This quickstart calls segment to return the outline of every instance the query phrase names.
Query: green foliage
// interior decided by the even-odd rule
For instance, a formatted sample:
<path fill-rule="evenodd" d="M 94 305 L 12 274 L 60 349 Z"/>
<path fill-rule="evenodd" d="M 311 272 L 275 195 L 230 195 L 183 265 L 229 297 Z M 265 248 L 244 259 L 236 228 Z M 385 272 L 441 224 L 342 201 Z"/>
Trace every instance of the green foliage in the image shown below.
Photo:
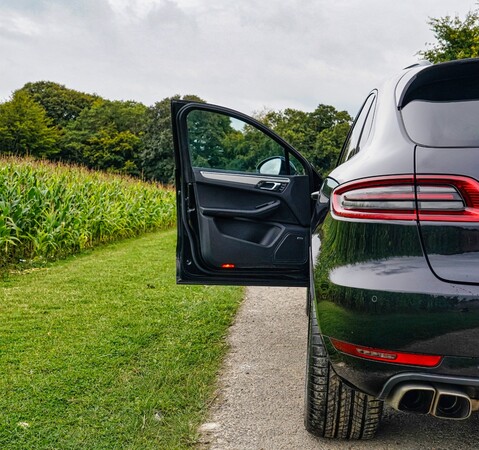
<path fill-rule="evenodd" d="M 228 168 L 229 159 L 226 155 L 227 151 L 227 143 L 226 138 L 232 134 L 236 136 L 241 133 L 237 132 L 232 128 L 229 117 L 224 115 L 207 111 L 197 110 L 189 113 L 187 118 L 189 147 L 193 166 L 213 168 Z M 240 153 L 239 145 L 234 145 L 235 153 Z"/>
<path fill-rule="evenodd" d="M 29 155 L 83 165 L 90 168 L 136 176 L 142 176 L 140 158 L 143 142 L 142 137 L 145 131 L 147 108 L 143 104 L 131 101 L 108 101 L 96 96 L 69 89 L 62 85 L 46 81 L 28 83 L 14 93 L 12 100 L 0 106 L 0 147 L 4 153 L 19 155 Z"/>
<path fill-rule="evenodd" d="M 188 113 L 187 122 L 189 147 L 192 165 L 198 167 L 257 173 L 258 164 L 265 159 L 272 156 L 285 156 L 285 151 L 283 147 L 269 136 L 258 129 L 240 120 L 216 112 L 201 110 L 193 110 Z"/>
<path fill-rule="evenodd" d="M 433 63 L 449 61 L 459 59 L 479 57 L 479 10 L 469 11 L 463 21 L 456 15 L 453 19 L 449 16 L 438 18 L 433 18 L 428 22 L 438 43 L 431 48 L 417 53 Z"/>
<path fill-rule="evenodd" d="M 225 137 L 223 161 L 220 167 L 230 170 L 235 170 L 249 172 L 256 172 L 259 163 L 269 157 L 276 156 L 284 156 L 284 149 L 275 141 L 254 127 L 246 124 L 241 130 L 230 129 Z"/>
<path fill-rule="evenodd" d="M 137 235 L 150 230 L 167 228 L 173 225 L 175 220 L 175 200 L 173 191 L 154 184 L 149 184 L 133 179 L 93 172 L 83 169 L 27 160 L 5 159 L 0 161 L 0 260 L 2 265 L 11 264 L 23 260 L 60 257 L 90 248 L 97 244 Z"/>
<path fill-rule="evenodd" d="M 308 159 L 324 178 L 335 166 L 338 160 L 339 154 L 349 131 L 351 118 L 349 116 L 342 122 L 336 123 L 330 128 L 326 128 L 317 135 L 317 138 L 314 144 L 314 150 L 307 155 Z"/>
<path fill-rule="evenodd" d="M 66 125 L 61 143 L 62 147 L 61 158 L 66 161 L 84 165 L 91 168 L 137 176 L 141 175 L 139 157 L 142 145 L 142 137 L 145 126 L 146 108 L 143 104 L 131 101 L 115 101 L 97 100 L 90 108 L 83 109 L 77 118 Z"/>
<path fill-rule="evenodd" d="M 194 95 L 186 95 L 182 97 L 178 95 L 171 97 L 167 97 L 147 109 L 145 132 L 142 138 L 142 150 L 140 155 L 142 172 L 147 179 L 170 184 L 174 183 L 174 155 L 172 129 L 170 107 L 171 100 L 176 99 L 180 99 L 204 103 L 204 100 Z"/>
<path fill-rule="evenodd" d="M 200 167 L 251 172 L 256 172 L 258 164 L 263 160 L 272 156 L 285 156 L 282 146 L 258 129 L 243 122 L 215 112 L 199 110 L 193 110 L 188 115 L 187 120 L 189 147 L 193 166 Z M 333 107 L 328 105 L 319 105 L 317 109 L 311 113 L 290 109 L 278 112 L 268 111 L 255 117 L 263 122 L 295 147 L 324 175 L 330 172 L 336 163 L 340 151 L 349 129 L 351 118 L 345 111 L 339 112 Z"/>
<path fill-rule="evenodd" d="M 168 97 L 149 107 L 135 101 L 109 101 L 97 96 L 69 89 L 63 85 L 48 81 L 40 81 L 26 84 L 14 93 L 10 100 L 0 105 L 0 153 L 21 156 L 27 155 L 84 166 L 88 168 L 127 175 L 168 184 L 174 183 L 174 156 L 170 104 L 172 98 L 204 103 L 201 98 L 191 95 Z M 194 118 L 198 123 L 190 128 L 195 138 L 190 141 L 194 147 L 195 163 L 204 167 L 214 167 L 242 171 L 254 171 L 260 161 L 266 157 L 283 154 L 282 149 L 269 138 L 248 124 L 240 130 L 231 125 L 226 117 L 216 114 L 204 114 Z M 346 135 L 351 119 L 345 111 L 337 111 L 333 106 L 320 104 L 312 113 L 289 108 L 282 111 L 266 111 L 257 117 L 309 159 L 323 175 L 332 169 Z M 204 146 L 199 140 L 209 143 L 210 149 Z"/>
<path fill-rule="evenodd" d="M 57 153 L 58 149 L 57 145 L 59 137 L 58 130 L 52 126 L 51 120 L 47 117 L 44 109 L 39 105 L 24 91 L 17 91 L 13 95 L 10 101 L 0 104 L 0 154 L 9 154 L 19 156 L 29 155 L 43 157 L 52 157 Z"/>
<path fill-rule="evenodd" d="M 346 138 L 352 119 L 346 111 L 338 111 L 331 105 L 320 104 L 313 112 L 307 112 L 291 109 L 277 112 L 269 111 L 260 114 L 256 117 L 262 121 L 292 145 L 308 159 L 323 176 L 330 172 L 334 167 L 338 158 L 342 145 Z"/>
<path fill-rule="evenodd" d="M 0 329 L 0 393 L 0 448 L 12 450 L 39 449 L 143 449 L 192 449 L 197 435 L 197 429 L 204 419 L 213 393 L 216 375 L 226 350 L 224 339 L 241 299 L 243 289 L 217 286 L 176 286 L 175 269 L 175 232 L 168 231 L 97 248 L 94 252 L 49 265 L 48 269 L 9 276 L 8 281 L 0 283 L 2 322 Z"/>
<path fill-rule="evenodd" d="M 48 81 L 33 82 L 27 83 L 18 91 L 27 92 L 33 100 L 43 107 L 47 115 L 53 122 L 56 126 L 65 126 L 71 121 L 76 119 L 84 109 L 91 107 L 95 101 L 101 97 L 66 88 L 64 85 Z"/>
<path fill-rule="evenodd" d="M 267 111 L 255 117 L 260 120 L 294 147 L 301 152 L 312 147 L 315 137 L 315 133 L 320 132 L 312 127 L 312 122 L 309 115 L 310 113 L 288 108 L 283 111 Z"/>

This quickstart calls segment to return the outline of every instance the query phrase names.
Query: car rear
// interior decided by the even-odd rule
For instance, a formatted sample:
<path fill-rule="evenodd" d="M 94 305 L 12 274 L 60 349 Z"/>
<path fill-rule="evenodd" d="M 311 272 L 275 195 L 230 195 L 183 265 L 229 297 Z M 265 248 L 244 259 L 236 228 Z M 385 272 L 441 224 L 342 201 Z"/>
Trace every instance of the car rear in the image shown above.
<path fill-rule="evenodd" d="M 391 401 L 398 409 L 419 408 L 416 412 L 430 413 L 445 418 L 465 418 L 473 408 L 470 398 L 479 400 L 479 235 L 479 59 L 411 69 L 383 90 L 379 90 L 377 111 L 368 145 L 334 171 L 325 185 L 332 209 L 319 231 L 322 249 L 317 258 L 316 287 L 320 325 L 336 372 L 355 387 L 370 394 Z M 454 403 L 458 408 L 447 409 L 449 402 Z"/>

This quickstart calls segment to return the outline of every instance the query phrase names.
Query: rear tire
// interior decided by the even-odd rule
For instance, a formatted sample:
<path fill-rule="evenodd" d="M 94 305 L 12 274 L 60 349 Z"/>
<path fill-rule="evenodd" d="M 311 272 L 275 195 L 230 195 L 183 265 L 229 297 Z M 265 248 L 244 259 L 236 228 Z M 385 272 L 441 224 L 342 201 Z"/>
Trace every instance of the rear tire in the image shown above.
<path fill-rule="evenodd" d="M 329 360 L 317 323 L 315 307 L 313 301 L 310 310 L 309 321 L 305 403 L 305 427 L 313 435 L 326 438 L 353 439 L 369 439 L 373 438 L 377 430 L 382 414 L 383 402 L 345 385 L 334 371 Z"/>

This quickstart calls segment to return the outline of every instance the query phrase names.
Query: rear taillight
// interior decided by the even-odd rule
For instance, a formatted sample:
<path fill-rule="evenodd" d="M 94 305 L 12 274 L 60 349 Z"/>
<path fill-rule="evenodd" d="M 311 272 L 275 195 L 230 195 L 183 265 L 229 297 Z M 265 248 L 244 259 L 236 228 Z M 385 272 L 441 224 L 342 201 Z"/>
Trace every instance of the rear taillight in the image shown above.
<path fill-rule="evenodd" d="M 418 201 L 418 217 L 420 221 L 443 221 L 472 222 L 479 222 L 479 181 L 468 177 L 447 175 L 443 176 L 431 175 L 421 175 L 416 177 Z M 450 189 L 449 193 L 444 192 L 444 197 L 451 196 L 448 200 L 423 201 L 422 193 L 427 196 L 426 189 L 435 189 L 437 193 L 439 188 Z"/>
<path fill-rule="evenodd" d="M 402 176 L 400 177 L 391 177 L 373 178 L 365 179 L 344 184 L 340 186 L 333 191 L 332 203 L 332 209 L 334 214 L 341 217 L 357 219 L 411 220 L 416 220 L 415 201 L 414 180 L 414 176 Z"/>
<path fill-rule="evenodd" d="M 353 219 L 423 221 L 451 221 L 472 222 L 479 221 L 479 183 L 475 180 L 467 177 L 447 175 L 419 175 L 415 177 L 412 175 L 370 178 L 344 184 L 333 190 L 332 203 L 332 211 L 336 216 Z"/>

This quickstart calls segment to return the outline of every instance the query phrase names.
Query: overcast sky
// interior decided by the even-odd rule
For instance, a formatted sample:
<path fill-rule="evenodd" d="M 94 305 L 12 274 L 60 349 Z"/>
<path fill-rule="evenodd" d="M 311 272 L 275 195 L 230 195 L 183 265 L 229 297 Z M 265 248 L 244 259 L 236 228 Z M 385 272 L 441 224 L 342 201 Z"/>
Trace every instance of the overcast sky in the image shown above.
<path fill-rule="evenodd" d="M 427 22 L 428 18 L 459 14 L 462 18 L 475 4 L 474 0 L 0 0 L 0 53 L 2 60 L 0 75 L 0 101 L 6 101 L 13 91 L 29 81 L 49 80 L 86 92 L 99 94 L 105 98 L 140 101 L 148 105 L 174 94 L 195 94 L 209 101 L 249 113 L 267 107 L 275 109 L 293 108 L 312 110 L 320 103 L 330 104 L 355 114 L 365 96 L 377 83 L 417 60 L 416 52 L 425 48 L 426 42 L 434 42 Z"/>

